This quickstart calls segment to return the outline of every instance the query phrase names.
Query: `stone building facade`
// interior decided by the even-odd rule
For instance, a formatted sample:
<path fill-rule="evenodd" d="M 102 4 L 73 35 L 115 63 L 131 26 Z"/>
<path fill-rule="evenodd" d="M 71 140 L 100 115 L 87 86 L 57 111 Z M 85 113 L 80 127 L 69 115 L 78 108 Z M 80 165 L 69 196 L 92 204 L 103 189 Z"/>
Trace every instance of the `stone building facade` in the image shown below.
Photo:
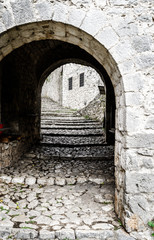
<path fill-rule="evenodd" d="M 103 76 L 105 81 L 107 102 L 106 113 L 108 120 L 113 119 L 115 109 L 115 198 L 115 210 L 122 222 L 125 229 L 137 240 L 152 240 L 151 231 L 148 227 L 147 222 L 153 219 L 154 213 L 154 110 L 154 83 L 153 78 L 154 72 L 153 67 L 154 63 L 153 26 L 153 0 L 91 0 L 87 1 L 75 0 L 42 0 L 6 0 L 0 0 L 0 89 L 1 121 L 13 131 L 19 133 L 30 143 L 39 138 L 41 90 L 44 81 L 51 71 L 64 64 L 70 62 L 84 63 L 97 69 Z M 113 125 L 112 120 L 111 124 L 106 125 L 106 134 Z M 0 162 L 6 161 L 0 154 Z"/>
<path fill-rule="evenodd" d="M 48 97 L 57 102 L 61 105 L 65 107 L 66 107 L 79 110 L 87 106 L 96 96 L 100 94 L 100 92 L 99 87 L 103 87 L 103 82 L 99 75 L 95 70 L 90 67 L 84 66 L 77 64 L 67 64 L 60 67 L 50 74 L 46 81 L 45 82 L 42 89 L 42 97 Z"/>

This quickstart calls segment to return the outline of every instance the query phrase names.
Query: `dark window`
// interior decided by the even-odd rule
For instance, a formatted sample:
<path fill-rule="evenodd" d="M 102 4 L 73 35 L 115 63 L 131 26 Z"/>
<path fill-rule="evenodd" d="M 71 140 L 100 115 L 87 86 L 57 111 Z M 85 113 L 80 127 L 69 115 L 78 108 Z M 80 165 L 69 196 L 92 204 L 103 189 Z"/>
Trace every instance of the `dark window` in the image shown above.
<path fill-rule="evenodd" d="M 68 89 L 71 90 L 72 90 L 72 86 L 73 88 L 72 83 L 72 77 L 68 79 Z"/>
<path fill-rule="evenodd" d="M 80 76 L 80 87 L 84 86 L 84 73 L 81 73 Z"/>

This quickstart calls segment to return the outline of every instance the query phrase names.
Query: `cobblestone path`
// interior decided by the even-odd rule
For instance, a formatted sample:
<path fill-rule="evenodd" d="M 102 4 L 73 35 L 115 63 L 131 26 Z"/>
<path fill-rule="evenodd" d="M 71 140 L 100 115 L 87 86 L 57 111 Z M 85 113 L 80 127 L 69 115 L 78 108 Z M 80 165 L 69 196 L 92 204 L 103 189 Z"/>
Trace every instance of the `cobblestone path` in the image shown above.
<path fill-rule="evenodd" d="M 80 239 L 86 240 L 90 239 L 115 240 L 132 240 L 123 230 L 114 212 L 114 177 L 113 154 L 113 148 L 106 146 L 103 133 L 102 127 L 99 122 L 88 120 L 74 114 L 74 112 L 67 109 L 62 109 L 57 105 L 52 103 L 52 113 L 51 110 L 51 102 L 44 99 L 43 103 L 42 124 L 42 140 L 39 146 L 34 147 L 31 151 L 23 156 L 17 164 L 2 170 L 0 176 L 0 239 L 59 239 L 63 240 Z"/>

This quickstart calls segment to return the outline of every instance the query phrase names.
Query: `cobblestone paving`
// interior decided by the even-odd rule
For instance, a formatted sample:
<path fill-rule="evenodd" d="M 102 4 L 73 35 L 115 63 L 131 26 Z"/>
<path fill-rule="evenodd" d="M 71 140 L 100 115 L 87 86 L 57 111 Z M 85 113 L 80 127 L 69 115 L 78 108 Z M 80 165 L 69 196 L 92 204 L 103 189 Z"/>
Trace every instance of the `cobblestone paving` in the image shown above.
<path fill-rule="evenodd" d="M 89 240 L 87 239 L 118 240 L 124 239 L 128 240 L 132 239 L 123 231 L 121 225 L 114 212 L 114 167 L 112 154 L 107 157 L 86 159 L 76 158 L 65 156 L 65 158 L 50 155 L 50 146 L 45 146 L 39 145 L 23 156 L 18 163 L 14 165 L 2 170 L 0 176 L 0 239 L 61 239 L 65 240 L 78 239 Z"/>

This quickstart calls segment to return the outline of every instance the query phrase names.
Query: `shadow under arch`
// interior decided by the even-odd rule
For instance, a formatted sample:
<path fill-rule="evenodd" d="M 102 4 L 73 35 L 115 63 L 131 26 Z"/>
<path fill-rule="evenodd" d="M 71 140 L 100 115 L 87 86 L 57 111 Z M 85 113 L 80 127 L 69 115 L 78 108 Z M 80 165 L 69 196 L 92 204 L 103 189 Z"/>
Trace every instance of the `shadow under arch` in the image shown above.
<path fill-rule="evenodd" d="M 39 106 L 41 91 L 42 86 L 45 80 L 49 73 L 58 67 L 66 63 L 80 63 L 92 67 L 101 75 L 106 87 L 106 121 L 105 125 L 106 135 L 106 140 L 108 144 L 114 143 L 114 138 L 110 131 L 111 129 L 115 128 L 115 101 L 114 90 L 112 84 L 108 75 L 103 66 L 92 56 L 79 47 L 72 44 L 57 40 L 42 40 L 36 41 L 26 44 L 19 48 L 15 50 L 7 56 L 6 56 L 2 62 L 2 79 L 6 79 L 5 82 L 2 81 L 2 121 L 8 126 L 6 127 L 14 128 L 13 131 L 19 131 L 19 134 L 28 136 L 27 127 L 24 131 L 24 127 L 22 123 L 28 115 L 37 115 L 37 118 L 40 119 L 40 113 Z M 7 104 L 8 100 L 7 101 L 6 96 L 12 96 L 13 101 Z M 39 133 L 38 127 L 32 130 L 34 136 L 35 132 Z M 38 120 L 34 122 L 39 126 Z M 10 67 L 10 72 L 7 71 L 9 65 Z M 13 86 L 8 90 L 7 86 Z M 24 97 L 24 93 L 28 95 Z M 20 97 L 17 100 L 17 95 Z M 15 122 L 13 127 L 12 122 Z M 14 114 L 12 111 L 14 108 Z M 15 118 L 15 112 L 17 116 Z M 33 102 L 36 103 L 34 106 Z M 13 106 L 11 108 L 12 102 Z M 28 124 L 23 124 L 28 126 Z M 27 132 L 25 135 L 25 131 Z"/>

